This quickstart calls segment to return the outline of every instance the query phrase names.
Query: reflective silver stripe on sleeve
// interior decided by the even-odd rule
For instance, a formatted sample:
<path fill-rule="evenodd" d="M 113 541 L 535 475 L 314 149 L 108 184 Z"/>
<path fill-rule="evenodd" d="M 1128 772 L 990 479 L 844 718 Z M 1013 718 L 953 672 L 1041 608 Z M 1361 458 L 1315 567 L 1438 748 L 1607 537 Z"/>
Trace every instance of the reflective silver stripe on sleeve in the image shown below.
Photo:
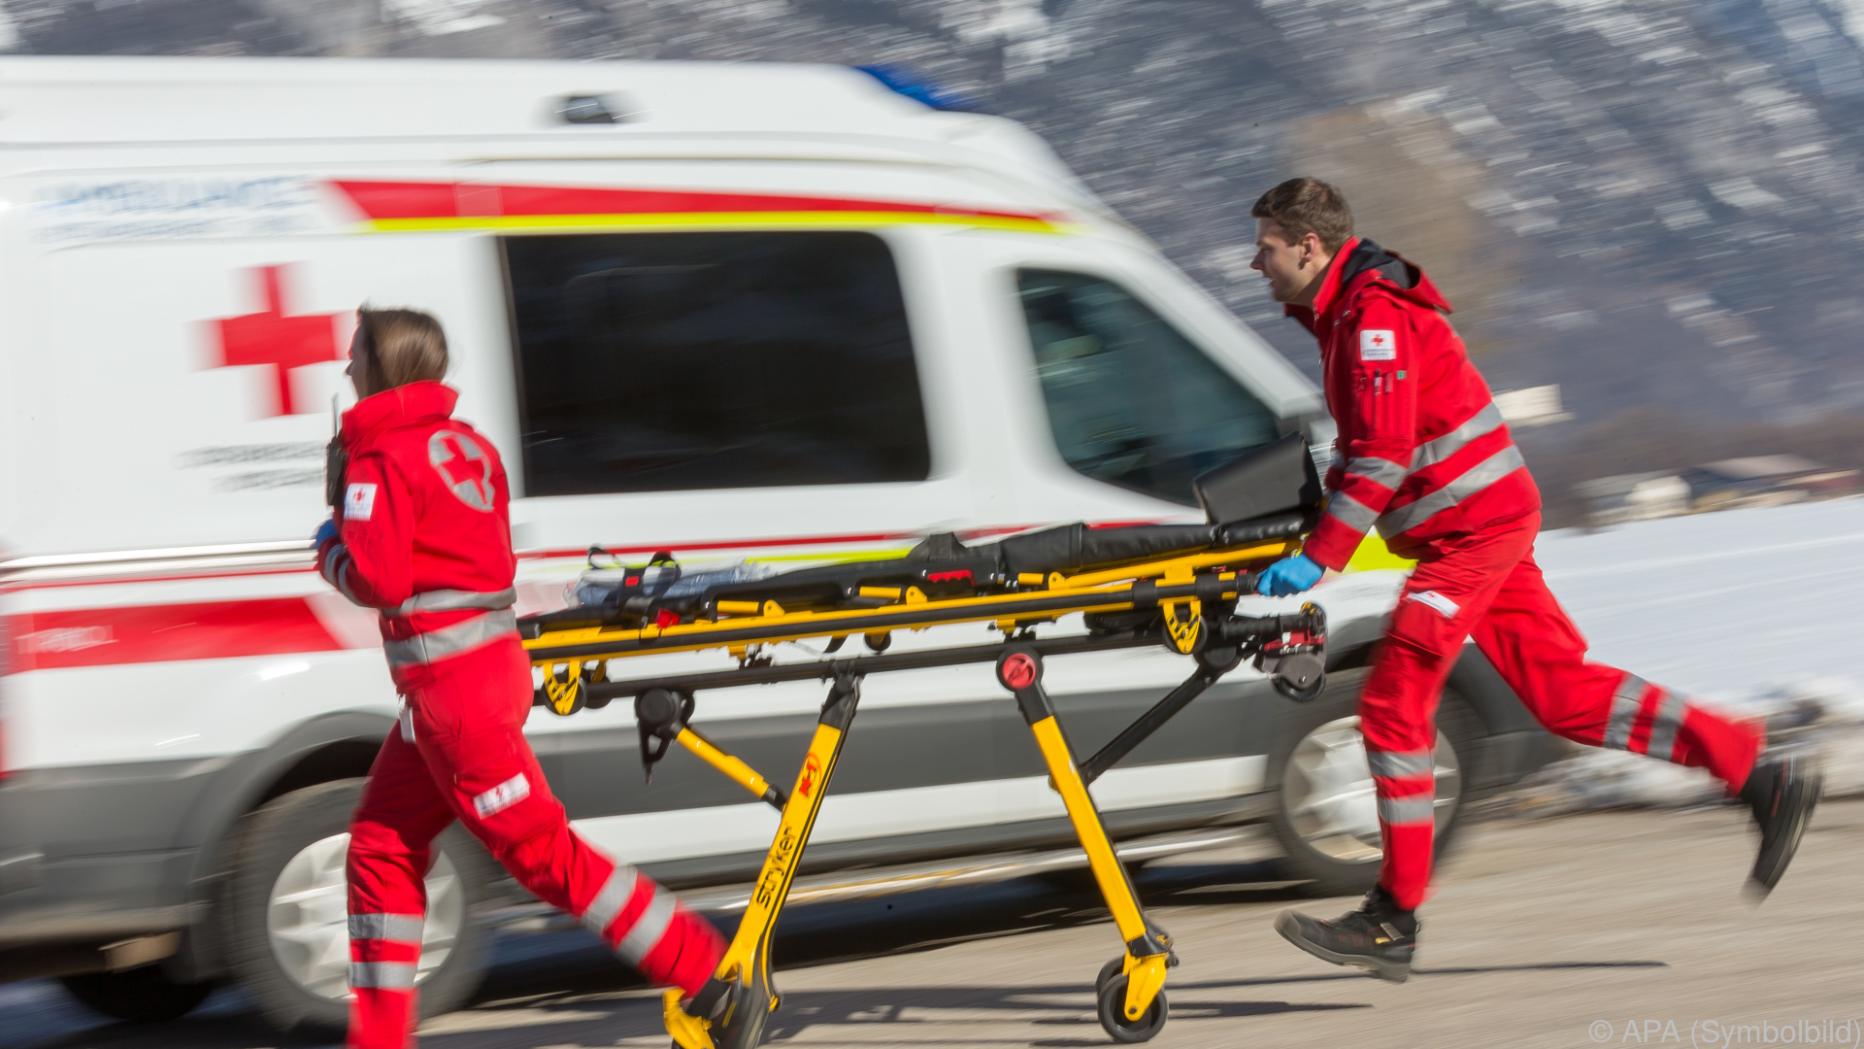
<path fill-rule="evenodd" d="M 581 916 L 581 923 L 599 936 L 603 936 L 633 893 L 639 872 L 629 866 L 618 864 Z"/>
<path fill-rule="evenodd" d="M 1414 450 L 1409 466 L 1411 471 L 1421 470 L 1446 459 L 1476 439 L 1494 431 L 1503 425 L 1504 420 L 1496 405 L 1490 402 L 1469 419 L 1449 432 L 1419 446 Z"/>
<path fill-rule="evenodd" d="M 350 573 L 353 567 L 353 559 L 345 546 L 339 544 L 334 547 L 324 562 L 323 575 L 345 598 L 357 605 L 363 605 L 353 590 L 350 580 Z"/>
<path fill-rule="evenodd" d="M 329 554 L 325 557 L 321 574 L 326 582 L 336 585 L 340 576 L 342 567 L 349 562 L 349 555 L 345 545 L 339 542 L 332 546 Z"/>
<path fill-rule="evenodd" d="M 1395 489 L 1404 481 L 1408 472 L 1404 466 L 1385 459 L 1367 456 L 1353 459 L 1346 463 L 1343 473 L 1369 478 L 1388 488 Z"/>
<path fill-rule="evenodd" d="M 504 609 L 485 613 L 441 629 L 404 639 L 385 642 L 384 649 L 391 667 L 409 666 L 435 662 L 476 648 L 516 630 L 516 615 L 510 609 Z"/>
<path fill-rule="evenodd" d="M 411 990 L 416 985 L 417 963 L 385 962 L 351 962 L 349 969 L 349 985 L 355 989 Z"/>
<path fill-rule="evenodd" d="M 349 937 L 353 940 L 370 940 L 417 944 L 421 942 L 423 930 L 423 917 L 419 915 L 381 914 L 351 914 L 348 920 Z"/>
<path fill-rule="evenodd" d="M 1433 753 L 1420 751 L 1400 752 L 1367 751 L 1372 775 L 1395 778 L 1423 776 L 1434 772 Z"/>
<path fill-rule="evenodd" d="M 515 588 L 508 588 L 495 592 L 480 592 L 460 590 L 437 590 L 417 594 L 393 609 L 386 610 L 389 615 L 404 616 L 419 612 L 462 610 L 474 609 L 495 610 L 511 607 L 515 602 Z"/>
<path fill-rule="evenodd" d="M 1512 444 L 1473 466 L 1438 490 L 1412 503 L 1391 510 L 1380 519 L 1380 533 L 1387 538 L 1403 534 L 1440 512 L 1458 504 L 1526 465 L 1518 449 Z"/>
<path fill-rule="evenodd" d="M 1641 698 L 1647 688 L 1647 683 L 1637 676 L 1627 673 L 1614 695 L 1601 747 L 1622 750 L 1628 749 L 1631 732 L 1639 710 Z"/>
<path fill-rule="evenodd" d="M 616 947 L 617 953 L 625 960 L 637 966 L 660 942 L 671 923 L 675 908 L 675 900 L 670 894 L 654 891 L 647 907 Z"/>
<path fill-rule="evenodd" d="M 344 563 L 338 573 L 335 584 L 340 593 L 351 602 L 360 606 L 369 607 L 356 595 L 351 582 L 353 567 L 353 561 L 346 556 Z"/>
<path fill-rule="evenodd" d="M 1674 761 L 1674 748 L 1678 732 L 1687 709 L 1685 702 L 1679 697 L 1665 690 L 1662 694 L 1655 712 L 1649 743 L 1646 749 L 1646 755 L 1668 761 Z"/>
<path fill-rule="evenodd" d="M 1434 797 L 1430 795 L 1396 798 L 1378 797 L 1378 810 L 1380 819 L 1389 825 L 1400 826 L 1425 825 L 1433 823 Z"/>
<path fill-rule="evenodd" d="M 1326 514 L 1334 517 L 1353 532 L 1362 534 L 1368 531 L 1377 520 L 1377 514 L 1362 503 L 1343 493 L 1336 491 L 1328 497 Z"/>

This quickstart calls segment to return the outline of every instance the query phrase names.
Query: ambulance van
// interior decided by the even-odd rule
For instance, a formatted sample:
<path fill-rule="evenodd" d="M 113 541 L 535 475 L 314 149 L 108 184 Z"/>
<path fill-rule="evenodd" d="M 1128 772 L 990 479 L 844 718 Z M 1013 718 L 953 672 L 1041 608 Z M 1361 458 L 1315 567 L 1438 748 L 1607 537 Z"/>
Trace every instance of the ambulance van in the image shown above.
<path fill-rule="evenodd" d="M 447 327 L 461 415 L 496 443 L 511 473 L 521 613 L 561 607 L 596 545 L 625 562 L 668 550 L 690 567 L 803 564 L 901 550 L 932 531 L 983 539 L 1057 522 L 1196 521 L 1192 477 L 1291 432 L 1330 455 L 1318 391 L 1096 199 L 1031 132 L 880 71 L 827 66 L 304 60 L 0 58 L 0 960 L 8 977 L 55 977 L 88 1006 L 143 1022 L 182 1016 L 217 986 L 239 984 L 279 1027 L 340 1024 L 345 1001 L 345 821 L 397 707 L 371 612 L 351 606 L 312 572 L 309 538 L 323 516 L 323 450 L 349 394 L 342 371 L 359 304 L 432 310 Z M 1255 835 L 1316 891 L 1349 892 L 1371 880 L 1380 856 L 1371 785 L 1353 719 L 1354 693 L 1400 572 L 1375 565 L 1317 590 L 1331 617 L 1330 686 L 1314 703 L 1294 704 L 1245 669 L 1205 696 L 1093 788 L 1132 861 Z M 984 667 L 901 673 L 872 683 L 817 831 L 798 899 L 895 884 L 1078 864 L 1069 828 L 1016 712 Z M 538 709 L 529 736 L 582 834 L 697 900 L 730 912 L 759 864 L 774 816 L 697 762 L 669 758 L 645 784 L 632 712 L 622 703 L 561 718 Z M 495 928 L 538 912 L 456 827 L 430 871 L 422 999 L 429 1013 L 457 1007 L 478 985 Z M 1440 826 L 1452 833 L 1466 805 L 1540 762 L 1545 742 L 1473 649 L 1446 696 L 1438 774 Z M 1078 748 L 1095 747 L 1188 672 L 1162 649 L 1055 659 L 1048 675 Z M 704 695 L 698 722 L 723 744 L 770 769 L 798 761 L 821 689 L 787 684 Z"/>

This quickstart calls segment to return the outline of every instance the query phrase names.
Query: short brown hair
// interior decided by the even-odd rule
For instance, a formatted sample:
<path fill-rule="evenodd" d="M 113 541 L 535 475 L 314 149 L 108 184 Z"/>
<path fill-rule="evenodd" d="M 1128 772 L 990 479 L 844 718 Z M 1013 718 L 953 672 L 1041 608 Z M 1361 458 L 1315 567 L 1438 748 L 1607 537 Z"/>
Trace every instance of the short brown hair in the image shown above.
<path fill-rule="evenodd" d="M 1262 195 L 1251 210 L 1251 217 L 1270 219 L 1280 225 L 1291 241 L 1298 241 L 1308 233 L 1314 233 L 1329 253 L 1336 252 L 1353 234 L 1353 218 L 1344 196 L 1337 188 L 1321 180 L 1309 177 L 1296 177 L 1283 182 Z"/>
<path fill-rule="evenodd" d="M 363 363 L 365 377 L 372 392 L 379 392 L 417 381 L 442 379 L 447 371 L 449 358 L 445 335 L 439 322 L 430 314 L 410 309 L 376 309 L 365 306 L 357 310 L 358 325 L 363 335 L 361 342 L 367 358 Z"/>

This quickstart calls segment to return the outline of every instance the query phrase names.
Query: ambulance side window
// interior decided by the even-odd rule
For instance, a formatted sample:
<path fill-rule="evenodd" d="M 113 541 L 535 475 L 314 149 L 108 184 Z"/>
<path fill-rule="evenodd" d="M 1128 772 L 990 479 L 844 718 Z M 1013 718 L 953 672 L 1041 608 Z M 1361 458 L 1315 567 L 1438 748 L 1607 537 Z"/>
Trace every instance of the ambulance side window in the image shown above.
<path fill-rule="evenodd" d="M 1052 434 L 1064 460 L 1075 470 L 1092 478 L 1182 504 L 1195 505 L 1192 482 L 1198 474 L 1234 459 L 1241 452 L 1273 442 L 1279 434 L 1278 420 L 1270 410 L 1161 317 L 1117 285 L 1101 278 L 1063 271 L 1025 270 L 1018 272 L 1018 286 Z"/>
<path fill-rule="evenodd" d="M 888 246 L 866 232 L 782 232 L 658 233 L 512 237 L 502 240 L 516 344 L 526 489 L 533 496 L 924 480 L 931 472 L 926 423 L 899 279 Z"/>

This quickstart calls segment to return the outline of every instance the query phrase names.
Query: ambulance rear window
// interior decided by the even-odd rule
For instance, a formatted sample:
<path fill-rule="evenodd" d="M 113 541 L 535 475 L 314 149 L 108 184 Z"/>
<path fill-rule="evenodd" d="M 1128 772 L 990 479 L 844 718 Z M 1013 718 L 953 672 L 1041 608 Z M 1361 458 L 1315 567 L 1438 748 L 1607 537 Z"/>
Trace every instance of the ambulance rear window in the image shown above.
<path fill-rule="evenodd" d="M 1181 504 L 1196 505 L 1192 481 L 1203 472 L 1231 462 L 1243 452 L 1272 442 L 1280 435 L 1279 421 L 1271 410 L 1173 326 L 1119 285 L 1095 276 L 1060 271 L 1026 270 L 1018 272 L 1018 287 L 1052 435 L 1066 464 L 1088 477 Z"/>
<path fill-rule="evenodd" d="M 516 343 L 527 494 L 543 496 L 723 488 L 915 481 L 929 477 L 930 457 L 925 417 L 901 288 L 891 253 L 881 238 L 863 232 L 786 232 L 655 233 L 511 237 L 503 241 Z"/>

